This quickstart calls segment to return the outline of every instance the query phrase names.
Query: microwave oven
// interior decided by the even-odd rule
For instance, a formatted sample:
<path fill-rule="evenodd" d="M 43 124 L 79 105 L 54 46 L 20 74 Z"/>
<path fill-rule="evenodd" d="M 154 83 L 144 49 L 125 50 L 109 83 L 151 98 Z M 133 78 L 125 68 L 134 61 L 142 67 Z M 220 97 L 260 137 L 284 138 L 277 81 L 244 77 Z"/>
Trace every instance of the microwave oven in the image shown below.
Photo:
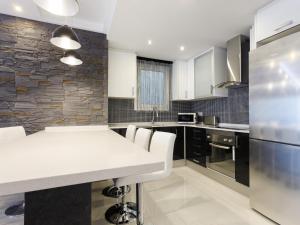
<path fill-rule="evenodd" d="M 177 123 L 190 124 L 196 124 L 197 122 L 197 113 L 178 113 L 177 119 Z"/>

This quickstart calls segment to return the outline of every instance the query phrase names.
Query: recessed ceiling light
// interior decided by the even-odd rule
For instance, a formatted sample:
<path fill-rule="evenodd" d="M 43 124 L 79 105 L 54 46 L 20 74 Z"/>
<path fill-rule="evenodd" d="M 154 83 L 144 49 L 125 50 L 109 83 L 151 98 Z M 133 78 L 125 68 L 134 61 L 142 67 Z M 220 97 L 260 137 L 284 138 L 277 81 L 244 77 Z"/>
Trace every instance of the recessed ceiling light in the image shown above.
<path fill-rule="evenodd" d="M 152 40 L 148 40 L 148 45 L 152 45 Z"/>
<path fill-rule="evenodd" d="M 23 10 L 23 8 L 19 5 L 14 4 L 13 6 L 14 10 L 18 12 L 22 12 Z"/>
<path fill-rule="evenodd" d="M 185 47 L 184 46 L 180 46 L 180 51 L 184 51 L 185 49 Z"/>

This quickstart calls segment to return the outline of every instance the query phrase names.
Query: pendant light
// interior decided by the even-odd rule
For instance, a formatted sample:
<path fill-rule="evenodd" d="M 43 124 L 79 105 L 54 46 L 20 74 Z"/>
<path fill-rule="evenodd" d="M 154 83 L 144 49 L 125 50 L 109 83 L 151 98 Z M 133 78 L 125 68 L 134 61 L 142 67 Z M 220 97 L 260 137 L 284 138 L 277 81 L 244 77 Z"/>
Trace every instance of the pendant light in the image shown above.
<path fill-rule="evenodd" d="M 77 0 L 33 0 L 39 7 L 53 14 L 60 16 L 73 16 L 77 14 L 79 10 L 79 5 Z"/>
<path fill-rule="evenodd" d="M 81 65 L 83 62 L 81 56 L 76 52 L 72 50 L 70 50 L 65 52 L 63 57 L 60 60 L 61 62 L 66 64 L 69 65 L 74 66 Z"/>
<path fill-rule="evenodd" d="M 75 50 L 80 48 L 81 47 L 81 43 L 80 45 L 79 40 L 76 34 L 70 26 L 64 25 L 65 26 L 61 26 L 55 29 L 52 34 L 52 38 L 50 40 L 51 43 L 56 46 L 67 50 Z"/>

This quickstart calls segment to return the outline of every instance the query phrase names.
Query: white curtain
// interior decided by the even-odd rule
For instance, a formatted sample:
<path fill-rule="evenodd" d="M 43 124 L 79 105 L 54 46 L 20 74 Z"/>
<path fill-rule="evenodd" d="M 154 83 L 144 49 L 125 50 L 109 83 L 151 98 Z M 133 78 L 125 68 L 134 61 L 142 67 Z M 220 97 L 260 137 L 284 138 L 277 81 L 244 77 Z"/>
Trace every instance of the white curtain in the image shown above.
<path fill-rule="evenodd" d="M 137 97 L 135 103 L 135 109 L 141 111 L 152 111 L 154 107 L 159 111 L 169 111 L 170 91 L 170 84 L 171 68 L 172 70 L 171 64 L 163 63 L 154 61 L 142 60 L 137 60 L 138 74 L 138 90 Z"/>

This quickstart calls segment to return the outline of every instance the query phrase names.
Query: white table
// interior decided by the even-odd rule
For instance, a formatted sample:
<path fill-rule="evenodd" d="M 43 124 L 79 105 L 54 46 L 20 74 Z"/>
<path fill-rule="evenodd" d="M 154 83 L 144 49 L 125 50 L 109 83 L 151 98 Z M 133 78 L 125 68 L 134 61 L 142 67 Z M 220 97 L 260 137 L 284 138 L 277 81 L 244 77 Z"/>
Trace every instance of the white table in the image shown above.
<path fill-rule="evenodd" d="M 28 192 L 65 186 L 80 184 L 109 179 L 158 171 L 163 169 L 164 163 L 159 159 L 110 130 L 106 131 L 87 131 L 65 132 L 47 132 L 43 131 L 23 138 L 13 143 L 1 145 L 0 156 L 0 196 L 23 192 Z"/>

